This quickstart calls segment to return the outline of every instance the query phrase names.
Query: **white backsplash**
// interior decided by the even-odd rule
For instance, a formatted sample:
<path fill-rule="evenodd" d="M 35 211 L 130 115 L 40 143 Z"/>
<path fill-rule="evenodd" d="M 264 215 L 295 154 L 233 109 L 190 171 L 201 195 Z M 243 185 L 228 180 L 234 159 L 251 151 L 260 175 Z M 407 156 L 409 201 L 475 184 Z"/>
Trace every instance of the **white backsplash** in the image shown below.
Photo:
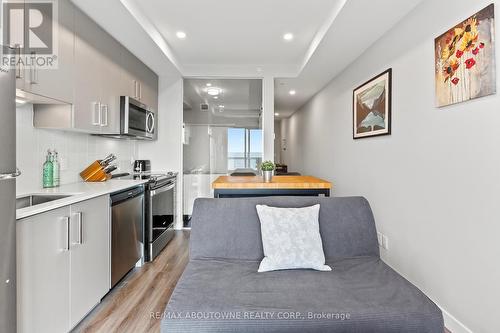
<path fill-rule="evenodd" d="M 42 167 L 48 149 L 57 149 L 61 166 L 60 177 L 61 185 L 81 181 L 79 174 L 84 168 L 97 159 L 101 159 L 111 152 L 117 156 L 117 164 L 120 169 L 115 172 L 130 172 L 132 168 L 132 163 L 137 157 L 137 141 L 118 140 L 99 137 L 86 134 L 66 131 L 37 129 L 32 126 L 32 104 L 16 108 L 17 115 L 16 128 L 17 132 L 16 139 L 17 165 L 22 172 L 17 181 L 17 193 L 33 192 L 42 189 Z"/>

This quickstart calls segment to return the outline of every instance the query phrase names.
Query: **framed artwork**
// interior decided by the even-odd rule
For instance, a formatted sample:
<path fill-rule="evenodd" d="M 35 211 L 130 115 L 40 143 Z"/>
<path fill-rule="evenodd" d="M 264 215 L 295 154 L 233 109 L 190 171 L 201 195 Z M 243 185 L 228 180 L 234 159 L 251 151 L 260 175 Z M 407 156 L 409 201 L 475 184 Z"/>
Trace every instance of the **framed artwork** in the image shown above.
<path fill-rule="evenodd" d="M 392 79 L 392 69 L 388 69 L 360 86 L 353 91 L 353 139 L 385 135 L 391 134 L 391 101 Z"/>
<path fill-rule="evenodd" d="M 441 107 L 489 95 L 496 93 L 496 82 L 494 32 L 494 3 L 476 13 L 435 39 L 435 71 L 436 93 L 436 106 Z"/>

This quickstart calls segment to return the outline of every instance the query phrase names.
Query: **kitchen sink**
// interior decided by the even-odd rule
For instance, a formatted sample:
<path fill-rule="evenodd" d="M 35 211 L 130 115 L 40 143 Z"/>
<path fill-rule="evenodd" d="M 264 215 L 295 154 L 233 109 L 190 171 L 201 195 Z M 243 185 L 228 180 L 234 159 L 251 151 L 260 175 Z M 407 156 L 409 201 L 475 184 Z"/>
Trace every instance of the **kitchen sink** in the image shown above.
<path fill-rule="evenodd" d="M 45 194 L 40 194 L 36 195 L 30 195 L 22 197 L 16 199 L 16 209 L 20 209 L 37 205 L 57 200 L 69 197 L 71 195 L 65 195 Z"/>

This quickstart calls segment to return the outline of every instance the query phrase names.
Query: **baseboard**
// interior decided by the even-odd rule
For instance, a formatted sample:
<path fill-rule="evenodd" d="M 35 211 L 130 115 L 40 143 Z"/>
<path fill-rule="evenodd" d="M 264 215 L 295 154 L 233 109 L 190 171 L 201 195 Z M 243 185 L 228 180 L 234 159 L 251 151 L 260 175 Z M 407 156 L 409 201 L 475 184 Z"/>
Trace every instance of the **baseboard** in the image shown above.
<path fill-rule="evenodd" d="M 438 305 L 442 311 L 444 320 L 444 324 L 447 329 L 452 333 L 473 333 L 473 331 L 468 328 L 456 318 L 447 311 L 442 307 Z"/>

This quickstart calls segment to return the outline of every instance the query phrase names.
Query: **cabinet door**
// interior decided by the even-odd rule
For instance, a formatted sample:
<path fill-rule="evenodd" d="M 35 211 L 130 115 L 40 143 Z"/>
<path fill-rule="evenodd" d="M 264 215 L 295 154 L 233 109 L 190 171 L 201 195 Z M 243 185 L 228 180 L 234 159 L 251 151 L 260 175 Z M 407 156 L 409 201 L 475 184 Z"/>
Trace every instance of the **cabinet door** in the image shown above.
<path fill-rule="evenodd" d="M 139 79 L 141 68 L 141 62 L 129 51 L 125 49 L 122 55 L 122 79 L 125 83 L 126 91 L 126 95 L 138 100 L 140 100 L 139 90 L 140 84 Z"/>
<path fill-rule="evenodd" d="M 73 103 L 74 64 L 74 6 L 68 1 L 57 1 L 58 11 L 56 26 L 58 30 L 56 42 L 58 43 L 57 56 L 57 68 L 51 69 L 35 68 L 25 70 L 25 77 L 24 90 L 40 95 L 69 103 Z M 28 28 L 25 33 L 29 33 Z"/>
<path fill-rule="evenodd" d="M 110 225 L 109 221 L 110 211 L 110 205 L 109 196 L 106 195 L 76 204 L 71 206 L 71 249 L 70 254 L 71 258 L 70 271 L 71 291 L 70 320 L 72 328 L 104 297 L 110 288 Z"/>
<path fill-rule="evenodd" d="M 74 103 L 73 120 L 75 129 L 81 130 L 92 133 L 101 133 L 101 109 L 100 105 L 101 81 L 101 72 L 102 66 L 100 65 L 101 57 L 99 49 L 106 47 L 101 41 L 100 36 L 103 32 L 87 15 L 77 8 L 75 8 L 75 84 Z"/>
<path fill-rule="evenodd" d="M 138 79 L 140 83 L 139 90 L 139 95 L 142 102 L 156 111 L 158 110 L 158 78 L 156 74 L 152 71 L 144 64 L 138 60 L 142 68 L 142 69 L 139 73 Z"/>
<path fill-rule="evenodd" d="M 100 80 L 101 86 L 100 100 L 102 104 L 102 112 L 101 133 L 106 134 L 119 134 L 120 130 L 120 96 L 127 93 L 125 85 L 122 81 L 122 70 L 120 60 L 122 56 L 122 46 L 110 35 L 103 31 L 101 37 L 106 47 L 101 49 L 100 62 L 102 76 Z"/>
<path fill-rule="evenodd" d="M 129 96 L 142 102 L 157 111 L 158 109 L 158 76 L 129 51 L 125 49 L 122 56 L 122 81 L 126 86 L 126 91 L 125 95 Z"/>
<path fill-rule="evenodd" d="M 53 333 L 69 331 L 69 292 L 70 284 L 69 275 L 70 255 L 68 250 L 69 238 L 69 217 L 70 213 L 69 207 L 54 210 L 17 221 L 17 286 L 18 332 L 48 332 Z"/>

